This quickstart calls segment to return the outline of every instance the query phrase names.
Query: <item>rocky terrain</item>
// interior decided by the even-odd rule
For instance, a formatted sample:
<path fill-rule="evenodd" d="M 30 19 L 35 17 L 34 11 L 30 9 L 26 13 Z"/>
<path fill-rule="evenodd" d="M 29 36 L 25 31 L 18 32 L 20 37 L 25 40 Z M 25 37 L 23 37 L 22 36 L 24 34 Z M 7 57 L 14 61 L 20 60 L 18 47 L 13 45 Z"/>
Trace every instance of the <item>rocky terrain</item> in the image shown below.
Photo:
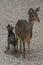
<path fill-rule="evenodd" d="M 43 0 L 0 0 L 0 65 L 43 65 Z M 35 22 L 33 28 L 33 35 L 30 46 L 31 48 L 30 47 L 30 52 L 28 55 L 27 49 L 27 45 L 26 48 L 26 57 L 27 58 L 23 59 L 23 54 L 21 53 L 20 55 L 19 51 L 17 54 L 13 53 L 12 48 L 11 46 L 11 48 L 8 52 L 8 53 L 5 54 L 4 51 L 6 50 L 7 42 L 7 31 L 6 27 L 8 23 L 13 24 L 11 25 L 15 27 L 15 25 L 18 19 L 26 19 L 28 22 L 28 14 L 27 13 L 30 7 L 34 8 L 34 9 L 38 7 L 40 7 L 39 17 L 40 19 L 40 23 Z"/>

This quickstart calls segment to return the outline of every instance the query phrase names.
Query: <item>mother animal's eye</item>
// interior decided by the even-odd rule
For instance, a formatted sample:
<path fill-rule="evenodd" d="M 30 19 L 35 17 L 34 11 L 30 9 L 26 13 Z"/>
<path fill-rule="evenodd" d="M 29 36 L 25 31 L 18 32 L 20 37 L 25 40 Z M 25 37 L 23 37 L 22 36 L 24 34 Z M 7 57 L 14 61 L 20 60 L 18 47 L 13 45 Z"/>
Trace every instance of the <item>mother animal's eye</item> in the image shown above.
<path fill-rule="evenodd" d="M 31 16 L 34 17 L 33 13 Z"/>

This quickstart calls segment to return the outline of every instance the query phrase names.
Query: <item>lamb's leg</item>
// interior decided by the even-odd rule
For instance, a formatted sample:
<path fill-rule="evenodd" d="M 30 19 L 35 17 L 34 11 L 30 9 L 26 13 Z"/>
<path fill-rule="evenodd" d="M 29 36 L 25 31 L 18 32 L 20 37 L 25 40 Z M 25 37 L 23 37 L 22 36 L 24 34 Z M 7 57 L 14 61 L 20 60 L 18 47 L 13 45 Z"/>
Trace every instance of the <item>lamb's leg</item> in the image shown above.
<path fill-rule="evenodd" d="M 19 50 L 15 49 L 16 48 L 14 44 L 14 52 L 16 52 Z"/>
<path fill-rule="evenodd" d="M 15 47 L 15 44 L 14 47 L 15 52 L 18 52 L 18 42 Z"/>
<path fill-rule="evenodd" d="M 11 44 L 9 43 L 8 42 L 8 46 L 7 49 L 3 52 L 5 53 L 10 49 L 9 45 Z"/>
<path fill-rule="evenodd" d="M 14 49 L 16 53 L 18 50 L 18 38 L 14 43 Z M 16 48 L 16 49 L 15 50 L 15 48 Z"/>
<path fill-rule="evenodd" d="M 25 59 L 25 42 L 23 42 L 23 56 Z"/>

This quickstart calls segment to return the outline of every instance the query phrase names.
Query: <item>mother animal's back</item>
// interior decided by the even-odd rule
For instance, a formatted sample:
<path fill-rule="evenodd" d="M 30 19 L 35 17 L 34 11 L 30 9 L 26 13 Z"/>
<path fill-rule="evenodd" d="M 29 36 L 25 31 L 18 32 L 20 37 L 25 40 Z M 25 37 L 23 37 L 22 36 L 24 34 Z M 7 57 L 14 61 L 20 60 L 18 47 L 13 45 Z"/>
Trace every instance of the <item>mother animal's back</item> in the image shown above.
<path fill-rule="evenodd" d="M 28 25 L 27 20 L 18 20 L 17 24 L 16 22 L 15 30 L 16 34 L 20 37 L 23 37 L 24 36 L 25 38 L 28 32 Z"/>

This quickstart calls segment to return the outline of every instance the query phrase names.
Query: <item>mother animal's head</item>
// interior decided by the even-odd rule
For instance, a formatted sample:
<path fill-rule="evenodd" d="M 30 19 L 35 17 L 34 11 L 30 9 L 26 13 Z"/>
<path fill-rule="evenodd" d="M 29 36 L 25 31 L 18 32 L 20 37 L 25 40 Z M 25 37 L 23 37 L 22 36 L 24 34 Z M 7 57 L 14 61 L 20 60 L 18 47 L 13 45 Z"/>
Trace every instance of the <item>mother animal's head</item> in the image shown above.
<path fill-rule="evenodd" d="M 36 8 L 35 10 L 32 8 L 29 9 L 28 13 L 32 21 L 36 21 L 40 22 L 40 20 L 38 14 L 38 13 L 40 9 L 40 7 Z"/>

